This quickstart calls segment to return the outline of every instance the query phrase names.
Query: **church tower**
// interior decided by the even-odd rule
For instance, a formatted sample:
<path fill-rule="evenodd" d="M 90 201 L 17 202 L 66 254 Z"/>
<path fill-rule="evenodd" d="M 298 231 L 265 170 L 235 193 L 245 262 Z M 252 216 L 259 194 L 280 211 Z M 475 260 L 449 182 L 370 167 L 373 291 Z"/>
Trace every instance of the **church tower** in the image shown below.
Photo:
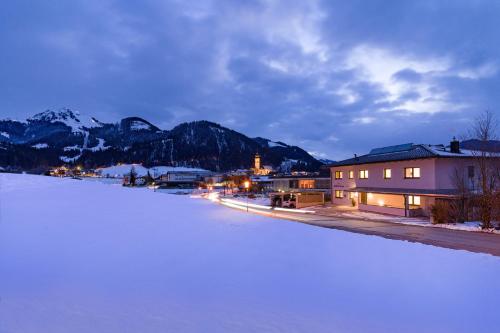
<path fill-rule="evenodd" d="M 259 154 L 258 153 L 255 155 L 254 162 L 254 169 L 257 171 L 261 169 L 261 158 Z"/>

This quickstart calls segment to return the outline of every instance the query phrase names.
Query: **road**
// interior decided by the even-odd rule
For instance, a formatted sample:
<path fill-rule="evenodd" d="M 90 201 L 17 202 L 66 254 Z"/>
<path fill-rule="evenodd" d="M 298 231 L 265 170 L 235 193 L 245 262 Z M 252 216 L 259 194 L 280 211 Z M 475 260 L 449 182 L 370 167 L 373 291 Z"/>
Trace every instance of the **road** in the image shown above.
<path fill-rule="evenodd" d="M 434 227 L 429 227 L 413 225 L 409 225 L 387 222 L 379 222 L 356 219 L 344 218 L 314 214 L 307 214 L 277 211 L 272 211 L 256 208 L 251 208 L 250 212 L 299 222 L 316 226 L 341 230 L 368 235 L 373 235 L 383 237 L 389 239 L 403 240 L 442 247 L 451 249 L 464 250 L 480 253 L 485 253 L 500 257 L 500 234 L 465 231 Z"/>

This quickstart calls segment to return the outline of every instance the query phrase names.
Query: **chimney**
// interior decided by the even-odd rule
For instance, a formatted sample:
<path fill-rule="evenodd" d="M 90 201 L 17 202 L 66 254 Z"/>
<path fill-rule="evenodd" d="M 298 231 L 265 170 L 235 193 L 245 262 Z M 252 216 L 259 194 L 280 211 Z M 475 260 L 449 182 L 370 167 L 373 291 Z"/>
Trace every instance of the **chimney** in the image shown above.
<path fill-rule="evenodd" d="M 357 154 L 354 154 L 355 161 L 356 160 L 358 160 L 358 158 Z"/>
<path fill-rule="evenodd" d="M 455 137 L 453 137 L 453 139 L 450 143 L 450 152 L 453 153 L 460 153 L 460 144 L 458 140 L 457 141 Z"/>

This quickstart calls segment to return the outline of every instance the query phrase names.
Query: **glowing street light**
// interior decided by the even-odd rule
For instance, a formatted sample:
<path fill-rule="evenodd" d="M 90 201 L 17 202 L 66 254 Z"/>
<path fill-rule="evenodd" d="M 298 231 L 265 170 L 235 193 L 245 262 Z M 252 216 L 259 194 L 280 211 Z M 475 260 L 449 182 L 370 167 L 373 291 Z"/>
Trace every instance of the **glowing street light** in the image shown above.
<path fill-rule="evenodd" d="M 246 210 L 248 213 L 248 193 L 250 185 L 250 180 L 249 182 L 248 180 L 244 182 L 244 188 L 245 188 L 247 193 L 246 194 Z"/>

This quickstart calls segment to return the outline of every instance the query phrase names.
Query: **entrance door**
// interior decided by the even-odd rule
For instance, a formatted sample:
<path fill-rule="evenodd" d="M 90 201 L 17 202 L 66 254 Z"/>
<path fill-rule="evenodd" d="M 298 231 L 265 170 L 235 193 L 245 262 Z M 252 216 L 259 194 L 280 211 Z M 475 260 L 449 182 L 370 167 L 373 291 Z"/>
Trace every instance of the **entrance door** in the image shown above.
<path fill-rule="evenodd" d="M 362 204 L 365 204 L 366 206 L 367 202 L 367 193 L 365 192 L 360 192 L 359 195 L 360 200 L 358 201 Z"/>

